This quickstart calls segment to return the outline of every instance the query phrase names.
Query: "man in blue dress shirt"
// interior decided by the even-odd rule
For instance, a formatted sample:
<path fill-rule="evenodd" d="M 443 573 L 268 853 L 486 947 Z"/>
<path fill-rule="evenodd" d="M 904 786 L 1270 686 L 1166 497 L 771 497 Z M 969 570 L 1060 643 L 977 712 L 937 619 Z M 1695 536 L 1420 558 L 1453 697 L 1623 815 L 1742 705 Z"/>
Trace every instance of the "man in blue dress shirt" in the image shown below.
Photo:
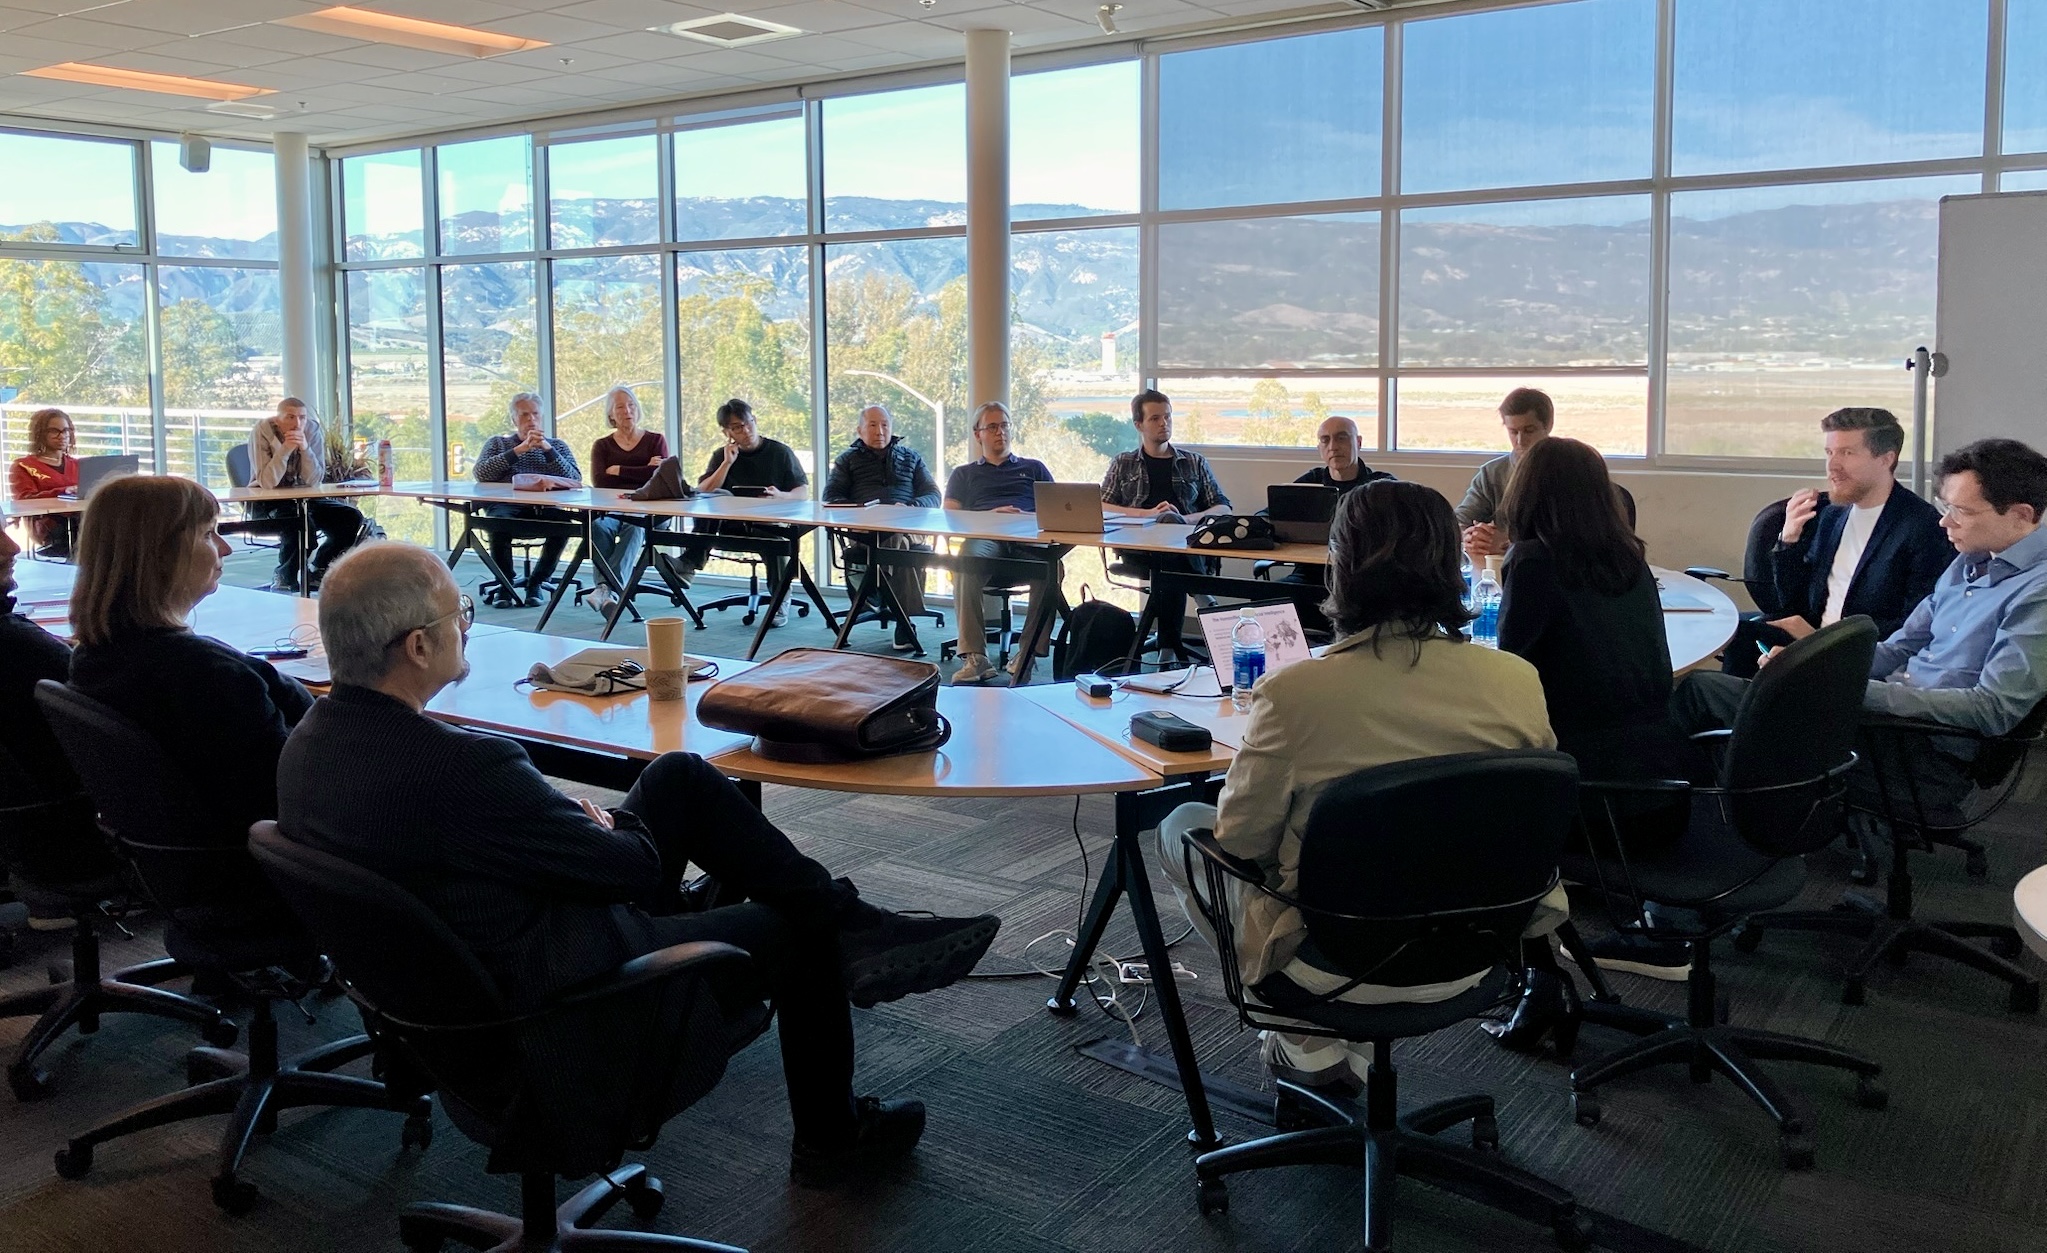
<path fill-rule="evenodd" d="M 987 401 L 976 410 L 972 428 L 981 456 L 955 469 L 949 477 L 943 502 L 945 509 L 1035 513 L 1035 483 L 1053 481 L 1053 476 L 1043 462 L 1017 456 L 1011 451 L 1012 419 L 1006 404 Z M 1037 557 L 1043 552 L 1039 546 L 972 538 L 960 546 L 955 610 L 959 631 L 957 648 L 961 664 L 952 679 L 953 684 L 983 684 L 998 674 L 987 658 L 981 591 L 988 579 L 987 568 L 974 558 Z"/>

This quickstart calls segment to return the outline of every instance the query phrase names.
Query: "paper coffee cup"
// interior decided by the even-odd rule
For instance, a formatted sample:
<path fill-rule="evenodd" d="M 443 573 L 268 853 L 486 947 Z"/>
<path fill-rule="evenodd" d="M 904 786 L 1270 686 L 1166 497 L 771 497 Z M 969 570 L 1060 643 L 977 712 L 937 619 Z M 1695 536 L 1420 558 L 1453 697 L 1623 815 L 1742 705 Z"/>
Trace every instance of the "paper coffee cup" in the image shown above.
<path fill-rule="evenodd" d="M 684 644 L 684 619 L 677 617 L 649 618 L 646 623 L 649 659 L 647 686 L 651 699 L 669 701 L 682 699 L 686 683 L 686 674 L 683 668 Z"/>

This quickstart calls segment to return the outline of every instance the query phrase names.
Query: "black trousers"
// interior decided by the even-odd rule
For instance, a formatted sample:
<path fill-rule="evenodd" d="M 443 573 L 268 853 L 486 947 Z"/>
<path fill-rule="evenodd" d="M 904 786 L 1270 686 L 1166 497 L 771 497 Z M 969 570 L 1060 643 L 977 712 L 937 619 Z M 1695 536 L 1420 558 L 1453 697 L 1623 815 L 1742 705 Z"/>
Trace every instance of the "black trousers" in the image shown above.
<path fill-rule="evenodd" d="M 321 539 L 312 557 L 311 567 L 314 578 L 321 577 L 332 563 L 356 544 L 362 533 L 364 518 L 360 509 L 339 500 L 311 499 L 305 501 L 311 528 Z M 292 532 L 284 537 L 280 547 L 276 573 L 279 580 L 295 585 L 299 582 L 304 566 L 304 537 L 295 524 Z M 250 515 L 257 518 L 298 520 L 298 505 L 289 501 L 271 501 L 250 505 Z"/>
<path fill-rule="evenodd" d="M 1186 599 L 1183 593 L 1163 591 L 1154 580 L 1146 605 L 1155 619 L 1158 645 L 1162 649 L 1177 649 L 1182 641 Z M 1117 561 L 1151 572 L 1164 570 L 1183 573 L 1204 574 L 1213 572 L 1213 558 L 1136 551 L 1116 550 Z"/>
<path fill-rule="evenodd" d="M 783 528 L 758 523 L 696 519 L 692 533 L 702 535 L 727 535 L 736 537 L 779 538 L 787 534 Z M 759 556 L 749 552 L 733 554 L 735 559 L 763 561 L 765 567 L 767 583 L 764 592 L 769 591 L 778 584 L 783 575 L 785 559 L 779 556 Z M 693 574 L 703 568 L 715 553 L 708 550 L 689 550 L 677 554 L 675 561 Z"/>
<path fill-rule="evenodd" d="M 716 877 L 723 888 L 746 898 L 743 903 L 694 912 L 647 916 L 646 952 L 683 942 L 710 940 L 734 944 L 751 954 L 759 994 L 775 1003 L 788 1099 L 796 1136 L 805 1143 L 827 1145 L 843 1141 L 854 1128 L 853 1095 L 854 1037 L 839 953 L 839 924 L 858 899 L 857 890 L 802 853 L 723 776 L 697 755 L 671 751 L 647 766 L 621 807 L 645 823 L 663 859 L 663 883 L 678 884 L 691 864 Z M 677 901 L 648 903 L 654 908 L 675 908 Z"/>
<path fill-rule="evenodd" d="M 568 541 L 567 535 L 551 533 L 539 537 L 542 545 L 539 557 L 525 581 L 525 590 L 537 590 L 555 571 Z M 510 579 L 514 576 L 514 541 L 530 534 L 514 526 L 486 527 L 491 557 Z M 579 520 L 578 515 L 564 510 L 537 506 L 505 505 L 487 505 L 484 510 L 486 516 L 494 518 L 575 522 Z"/>
<path fill-rule="evenodd" d="M 1784 646 L 1794 641 L 1789 633 L 1762 620 L 1744 617 L 1738 623 L 1734 634 L 1721 653 L 1723 673 L 1746 679 L 1753 678 L 1757 672 L 1763 649 Z"/>

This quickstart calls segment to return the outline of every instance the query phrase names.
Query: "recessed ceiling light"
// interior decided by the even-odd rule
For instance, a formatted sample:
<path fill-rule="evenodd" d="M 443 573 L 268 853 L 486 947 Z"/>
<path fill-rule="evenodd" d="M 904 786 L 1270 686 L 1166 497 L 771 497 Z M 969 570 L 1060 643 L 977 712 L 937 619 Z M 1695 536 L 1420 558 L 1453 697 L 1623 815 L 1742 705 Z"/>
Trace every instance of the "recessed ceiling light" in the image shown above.
<path fill-rule="evenodd" d="M 297 16 L 274 19 L 271 24 L 455 55 L 484 58 L 550 46 L 547 42 L 472 28 L 348 6 L 336 6 Z"/>
<path fill-rule="evenodd" d="M 220 101 L 203 106 L 206 112 L 255 120 L 273 120 L 284 115 L 303 111 L 303 102 L 299 102 L 297 107 L 238 101 Z"/>
<path fill-rule="evenodd" d="M 238 100 L 272 93 L 273 89 L 219 81 L 82 63 L 67 62 L 21 72 L 28 76 L 224 101 Z"/>
<path fill-rule="evenodd" d="M 654 27 L 649 30 L 728 48 L 737 47 L 791 37 L 806 33 L 800 29 L 754 17 L 726 13 L 708 17 Z"/>

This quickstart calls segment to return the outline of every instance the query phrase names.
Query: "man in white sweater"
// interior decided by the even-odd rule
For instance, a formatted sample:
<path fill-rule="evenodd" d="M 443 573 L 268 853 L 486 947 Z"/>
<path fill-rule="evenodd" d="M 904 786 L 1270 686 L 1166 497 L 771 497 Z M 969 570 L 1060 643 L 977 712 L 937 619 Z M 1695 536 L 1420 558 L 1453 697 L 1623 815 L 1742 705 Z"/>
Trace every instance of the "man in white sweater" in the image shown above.
<path fill-rule="evenodd" d="M 289 396 L 279 402 L 275 415 L 258 420 L 251 432 L 248 446 L 252 488 L 314 487 L 325 482 L 326 450 L 321 426 L 301 399 Z M 312 531 L 319 533 L 321 543 L 313 555 L 306 591 L 316 590 L 332 562 L 359 542 L 364 528 L 363 515 L 357 508 L 339 499 L 311 499 L 304 502 Z M 276 591 L 300 591 L 306 538 L 296 527 L 283 541 L 272 585 Z M 251 504 L 249 514 L 257 518 L 297 518 L 299 505 L 291 500 Z"/>

